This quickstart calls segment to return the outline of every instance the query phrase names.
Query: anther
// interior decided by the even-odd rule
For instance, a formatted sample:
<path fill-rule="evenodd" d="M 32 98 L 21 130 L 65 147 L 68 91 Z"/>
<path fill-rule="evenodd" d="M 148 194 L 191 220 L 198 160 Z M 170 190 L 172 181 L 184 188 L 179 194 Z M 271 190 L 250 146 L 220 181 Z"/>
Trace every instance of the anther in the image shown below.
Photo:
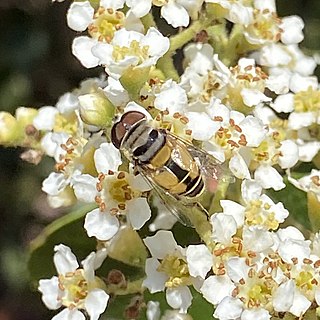
<path fill-rule="evenodd" d="M 119 204 L 118 203 L 118 208 L 121 210 L 125 210 L 126 209 L 126 205 L 123 203 Z"/>
<path fill-rule="evenodd" d="M 121 179 L 125 178 L 125 173 L 123 172 L 119 172 L 118 176 L 116 177 L 119 179 Z"/>
<path fill-rule="evenodd" d="M 99 192 L 101 192 L 103 188 L 103 187 L 101 182 L 97 182 L 96 185 L 96 190 Z"/>
<path fill-rule="evenodd" d="M 223 120 L 224 119 L 220 116 L 214 116 L 213 121 L 218 121 L 222 122 Z"/>

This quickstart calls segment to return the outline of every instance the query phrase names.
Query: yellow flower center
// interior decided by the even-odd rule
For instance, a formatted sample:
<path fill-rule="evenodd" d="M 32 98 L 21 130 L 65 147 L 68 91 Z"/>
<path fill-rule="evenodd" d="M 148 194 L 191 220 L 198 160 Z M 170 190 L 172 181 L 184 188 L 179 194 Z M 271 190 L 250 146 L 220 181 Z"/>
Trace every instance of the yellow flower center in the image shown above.
<path fill-rule="evenodd" d="M 311 86 L 305 91 L 301 91 L 295 94 L 294 99 L 294 108 L 296 112 L 318 112 L 320 109 L 320 91 L 318 90 L 314 90 Z"/>
<path fill-rule="evenodd" d="M 110 171 L 107 175 L 100 173 L 98 177 L 99 181 L 97 184 L 97 191 L 102 193 L 101 195 L 96 197 L 96 201 L 99 206 L 100 210 L 103 211 L 106 209 L 106 204 L 114 203 L 112 204 L 115 206 L 110 209 L 110 213 L 115 215 L 121 212 L 121 213 L 125 213 L 126 209 L 126 202 L 134 198 L 140 197 L 142 195 L 141 191 L 132 188 L 129 181 L 128 173 L 121 171 L 117 173 Z"/>
<path fill-rule="evenodd" d="M 62 304 L 67 307 L 71 307 L 84 308 L 84 300 L 88 293 L 88 286 L 87 282 L 84 277 L 84 273 L 83 269 L 77 269 L 76 271 L 68 273 L 64 275 L 59 275 L 59 287 L 64 293 L 62 299 Z"/>
<path fill-rule="evenodd" d="M 100 41 L 104 41 L 109 43 L 113 38 L 115 32 L 123 27 L 124 25 L 125 16 L 123 12 L 119 11 L 115 11 L 115 10 L 111 8 L 105 9 L 107 8 L 100 7 L 94 16 L 95 20 L 88 28 L 89 34 L 94 38 Z"/>
<path fill-rule="evenodd" d="M 263 273 L 259 274 L 252 268 L 248 272 L 248 278 L 239 280 L 239 284 L 235 290 L 234 289 L 233 295 L 240 299 L 248 308 L 258 307 L 262 306 L 263 307 L 267 307 L 272 296 L 272 292 L 273 288 L 277 286 L 276 282 L 271 279 L 267 279 Z"/>
<path fill-rule="evenodd" d="M 228 159 L 231 155 L 231 151 L 235 148 L 239 148 L 242 146 L 246 146 L 247 143 L 245 135 L 242 132 L 242 130 L 240 126 L 236 125 L 233 119 L 229 119 L 229 125 L 228 127 L 224 127 L 222 126 L 218 129 L 213 138 L 214 142 L 226 150 L 227 152 L 226 156 Z M 223 117 L 218 116 L 213 119 L 215 121 L 223 121 Z"/>
<path fill-rule="evenodd" d="M 236 110 L 241 112 L 245 114 L 251 113 L 251 108 L 246 105 L 243 100 L 242 93 L 242 89 L 253 89 L 258 90 L 263 93 L 265 90 L 265 81 L 268 77 L 261 69 L 260 67 L 256 67 L 252 65 L 248 65 L 244 68 L 237 65 L 236 67 L 230 68 L 233 78 L 232 85 L 229 85 L 227 89 L 227 94 L 226 98 L 221 101 L 230 105 Z"/>
<path fill-rule="evenodd" d="M 278 159 L 281 154 L 279 150 L 278 150 L 281 146 L 281 144 L 278 133 L 274 133 L 274 134 L 263 141 L 262 142 L 257 148 L 252 148 L 253 152 L 254 161 L 261 163 L 276 164 L 278 161 Z"/>
<path fill-rule="evenodd" d="M 168 255 L 161 261 L 161 265 L 158 267 L 157 271 L 166 273 L 169 277 L 169 278 L 166 282 L 166 287 L 171 288 L 173 288 L 184 285 L 191 285 L 191 281 L 187 264 L 185 260 L 183 258 L 172 255 Z"/>
<path fill-rule="evenodd" d="M 248 26 L 247 31 L 251 36 L 255 38 L 262 39 L 272 42 L 278 42 L 280 39 L 282 30 L 279 25 L 281 24 L 281 20 L 275 12 L 271 12 L 267 9 L 263 10 L 264 11 L 258 10 L 254 10 L 254 19 L 253 23 Z"/>
<path fill-rule="evenodd" d="M 130 186 L 124 174 L 120 173 L 119 173 L 116 179 L 113 180 L 109 185 L 109 192 L 112 198 L 119 203 L 124 203 L 132 198 L 132 191 Z"/>
<path fill-rule="evenodd" d="M 279 223 L 275 218 L 275 213 L 272 211 L 270 211 L 271 206 L 267 203 L 264 203 L 260 200 L 254 200 L 249 203 L 249 204 L 246 209 L 245 213 L 246 221 L 248 225 L 261 225 L 265 226 L 269 229 L 274 230 L 278 228 L 279 224 Z"/>
<path fill-rule="evenodd" d="M 113 57 L 116 62 L 123 60 L 127 56 L 135 56 L 139 58 L 139 60 L 138 64 L 139 64 L 146 60 L 149 56 L 149 46 L 143 46 L 141 47 L 139 42 L 135 40 L 134 40 L 130 43 L 130 47 L 122 47 L 115 45 L 113 48 Z"/>
<path fill-rule="evenodd" d="M 71 115 L 67 116 L 60 114 L 56 114 L 55 118 L 55 122 L 54 126 L 53 131 L 57 133 L 62 132 L 67 133 L 71 135 L 75 135 L 77 132 L 78 125 L 77 118 L 74 112 Z"/>
<path fill-rule="evenodd" d="M 221 79 L 216 75 L 215 71 L 209 71 L 205 80 L 203 84 L 203 88 L 201 93 L 200 94 L 200 100 L 205 103 L 208 103 L 215 94 L 217 91 L 221 90 L 224 85 Z"/>
<path fill-rule="evenodd" d="M 311 290 L 314 286 L 312 283 L 313 278 L 313 274 L 311 272 L 305 271 L 303 271 L 299 273 L 298 277 L 296 277 L 296 285 L 302 289 L 307 290 Z"/>

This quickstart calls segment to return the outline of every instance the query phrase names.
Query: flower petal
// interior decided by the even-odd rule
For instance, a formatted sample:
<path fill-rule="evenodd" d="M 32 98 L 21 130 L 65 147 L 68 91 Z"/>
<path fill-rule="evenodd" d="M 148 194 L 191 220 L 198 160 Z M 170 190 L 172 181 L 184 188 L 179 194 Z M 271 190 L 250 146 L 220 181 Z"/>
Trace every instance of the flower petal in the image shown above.
<path fill-rule="evenodd" d="M 100 289 L 94 289 L 90 291 L 89 292 L 85 300 L 85 308 L 88 313 L 90 317 L 90 320 L 97 320 L 101 314 L 105 311 L 109 298 L 109 296 L 104 290 Z"/>
<path fill-rule="evenodd" d="M 90 1 L 86 1 L 82 2 L 74 2 L 71 4 L 67 14 L 67 20 L 68 26 L 72 29 L 76 31 L 85 31 L 90 23 L 93 21 L 94 10 L 95 9 L 91 6 Z"/>
<path fill-rule="evenodd" d="M 179 312 L 183 313 L 187 313 L 188 308 L 191 306 L 192 298 L 193 298 L 189 288 L 186 286 L 181 286 L 173 289 L 169 287 L 166 291 L 166 299 L 168 303 L 171 307 L 175 309 L 179 309 Z"/>
<path fill-rule="evenodd" d="M 143 286 L 149 289 L 150 293 L 156 293 L 154 292 L 164 291 L 165 287 L 165 283 L 168 279 L 169 277 L 163 272 L 158 272 L 157 270 L 160 265 L 160 262 L 155 258 L 148 258 L 146 261 L 145 267 L 145 271 L 147 276 L 144 280 L 142 286 Z"/>
<path fill-rule="evenodd" d="M 94 154 L 94 158 L 95 166 L 98 172 L 106 173 L 110 170 L 115 172 L 118 171 L 118 168 L 121 164 L 122 163 L 120 151 L 111 143 L 102 143 L 98 149 L 96 150 Z"/>
<path fill-rule="evenodd" d="M 224 319 L 232 320 L 239 319 L 243 309 L 243 303 L 238 299 L 230 297 L 225 297 L 217 307 L 214 312 L 213 316 L 219 319 Z"/>
<path fill-rule="evenodd" d="M 54 256 L 54 264 L 58 273 L 63 275 L 69 272 L 74 272 L 79 266 L 76 257 L 72 252 L 70 248 L 62 244 L 58 245 L 57 244 L 54 248 L 55 253 Z"/>
<path fill-rule="evenodd" d="M 43 279 L 39 280 L 39 285 L 38 289 L 42 294 L 42 300 L 47 307 L 48 309 L 53 310 L 58 309 L 61 305 L 61 301 L 59 297 L 62 293 L 59 288 L 59 282 L 58 277 L 54 276 L 50 279 Z"/>
<path fill-rule="evenodd" d="M 231 280 L 227 275 L 224 275 L 220 276 L 211 276 L 205 280 L 200 290 L 206 300 L 215 305 L 221 302 L 225 297 L 230 296 L 232 292 L 235 288 L 235 286 Z"/>
<path fill-rule="evenodd" d="M 86 215 L 84 226 L 86 230 L 89 237 L 95 236 L 98 239 L 104 241 L 111 239 L 118 231 L 119 227 L 119 223 L 118 219 L 114 216 L 107 212 L 102 212 L 98 209 L 94 209 Z"/>
<path fill-rule="evenodd" d="M 52 318 L 52 320 L 85 320 L 85 318 L 84 314 L 77 309 L 72 309 L 66 308 L 62 310 L 62 311 Z"/>
<path fill-rule="evenodd" d="M 212 255 L 207 247 L 203 244 L 198 244 L 200 245 L 189 245 L 186 252 L 186 256 L 188 265 L 189 272 L 191 276 L 195 277 L 200 276 L 203 280 L 209 271 L 211 268 L 213 263 L 213 259 Z"/>
<path fill-rule="evenodd" d="M 152 256 L 159 259 L 163 259 L 166 255 L 175 251 L 178 247 L 178 246 L 175 240 L 171 231 L 164 230 L 160 230 L 153 236 L 147 237 L 143 240 L 145 244 L 149 250 Z M 161 243 L 161 246 L 158 245 Z"/>
<path fill-rule="evenodd" d="M 81 37 L 77 37 L 73 40 L 72 47 L 72 52 L 75 57 L 79 60 L 84 67 L 88 68 L 92 68 L 98 66 L 99 62 L 99 58 L 93 55 L 91 50 L 97 43 L 98 42 L 94 39 L 90 38 L 86 36 L 79 36 Z"/>
<path fill-rule="evenodd" d="M 148 203 L 146 198 L 136 198 L 126 202 L 128 212 L 127 215 L 128 219 L 134 230 L 140 229 L 150 218 L 151 216 L 151 210 Z"/>
<path fill-rule="evenodd" d="M 285 188 L 285 184 L 283 183 L 283 179 L 282 177 L 276 169 L 268 165 L 260 165 L 262 166 L 258 167 L 254 174 L 254 179 L 265 189 L 273 188 L 276 191 L 280 190 L 284 188 Z"/>

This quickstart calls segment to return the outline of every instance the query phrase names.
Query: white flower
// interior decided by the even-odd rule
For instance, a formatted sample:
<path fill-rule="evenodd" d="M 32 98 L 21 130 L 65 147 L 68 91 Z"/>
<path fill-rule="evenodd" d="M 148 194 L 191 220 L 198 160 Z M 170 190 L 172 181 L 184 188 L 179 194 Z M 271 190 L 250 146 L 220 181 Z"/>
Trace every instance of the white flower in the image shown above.
<path fill-rule="evenodd" d="M 147 287 L 151 293 L 166 290 L 166 298 L 168 303 L 172 308 L 176 309 L 185 314 L 191 304 L 192 296 L 190 291 L 188 285 L 192 284 L 184 251 L 180 246 L 178 246 L 171 232 L 163 230 L 157 232 L 154 236 L 145 238 L 144 242 L 153 257 L 146 260 L 146 268 L 145 268 L 147 276 L 143 282 L 143 286 Z M 160 242 L 162 246 L 158 246 Z"/>
<path fill-rule="evenodd" d="M 160 92 L 155 95 L 156 97 L 154 101 L 154 106 L 159 110 L 163 111 L 168 109 L 169 113 L 173 114 L 176 112 L 183 113 L 183 112 L 187 105 L 188 100 L 187 99 L 187 94 L 185 90 L 174 81 L 170 79 L 164 83 L 161 87 Z"/>
<path fill-rule="evenodd" d="M 238 1 L 236 2 L 228 0 L 207 0 L 204 2 L 211 3 L 215 3 L 220 5 L 226 11 L 226 15 L 225 18 L 231 21 L 231 22 L 247 26 L 252 20 L 253 18 L 253 8 L 248 6 L 246 6 L 246 2 L 244 1 Z"/>
<path fill-rule="evenodd" d="M 278 42 L 281 36 L 281 32 L 283 31 L 282 27 L 287 28 L 288 32 L 293 29 L 287 24 L 281 24 L 281 19 L 279 19 L 276 13 L 274 0 L 266 1 L 255 1 L 254 4 L 253 16 L 249 24 L 245 26 L 245 30 L 244 34 L 248 42 L 252 44 L 263 45 L 274 42 Z"/>
<path fill-rule="evenodd" d="M 302 295 L 296 287 L 293 280 L 288 280 L 288 281 L 280 285 L 277 289 L 274 294 L 273 303 L 274 309 L 279 312 L 284 312 L 288 311 L 298 317 L 302 316 L 307 310 L 310 307 L 311 303 L 307 298 Z"/>
<path fill-rule="evenodd" d="M 107 174 L 100 173 L 96 192 L 95 199 L 100 209 L 95 209 L 87 213 L 84 226 L 89 236 L 94 236 L 100 240 L 107 240 L 112 238 L 117 232 L 120 226 L 118 218 L 122 217 L 126 217 L 127 223 L 135 229 L 140 229 L 151 216 L 151 211 L 146 198 L 142 196 L 142 192 L 146 191 L 150 189 L 149 185 L 146 185 L 145 180 L 140 176 L 134 176 L 125 172 L 120 172 L 116 173 L 111 171 Z"/>
<path fill-rule="evenodd" d="M 245 212 L 244 212 L 246 224 L 250 225 L 254 225 L 263 226 L 269 229 L 274 230 L 278 228 L 279 224 L 283 222 L 287 218 L 289 214 L 288 210 L 286 210 L 281 202 L 279 202 L 276 204 L 265 194 L 261 194 L 262 191 L 257 182 L 248 180 L 244 180 L 241 187 L 242 197 L 245 203 Z"/>
<path fill-rule="evenodd" d="M 282 140 L 281 135 L 277 132 L 270 130 L 268 134 L 260 145 L 259 147 L 253 149 L 253 157 L 251 161 L 255 163 L 256 169 L 254 173 L 254 178 L 264 189 L 272 188 L 277 191 L 283 189 L 285 186 L 283 178 L 280 174 L 274 167 L 275 163 L 284 169 L 289 168 L 295 165 L 299 158 L 299 149 L 295 142 L 288 140 Z"/>
<path fill-rule="evenodd" d="M 95 66 L 95 58 L 98 59 L 98 63 L 104 65 L 107 73 L 116 79 L 119 79 L 126 70 L 131 67 L 136 67 L 140 68 L 149 67 L 156 64 L 158 59 L 164 55 L 169 48 L 169 39 L 165 37 L 156 29 L 152 27 L 150 27 L 146 35 L 135 31 L 127 31 L 125 28 L 115 32 L 114 36 L 110 43 L 104 43 L 96 42 L 95 44 L 90 40 L 79 37 L 74 40 L 74 49 L 79 48 L 76 53 L 82 64 Z M 89 50 L 92 52 L 87 55 L 82 52 L 81 44 L 87 52 Z"/>
<path fill-rule="evenodd" d="M 49 132 L 45 134 L 45 135 L 41 140 L 41 146 L 44 151 L 47 155 L 53 157 L 57 163 L 61 160 L 61 156 L 63 156 L 66 154 L 66 150 L 62 149 L 61 145 L 65 144 L 70 136 L 66 133 L 62 132 L 54 133 L 56 132 Z"/>
<path fill-rule="evenodd" d="M 154 3 L 156 5 L 161 7 L 161 16 L 170 24 L 175 28 L 183 26 L 186 27 L 189 23 L 189 15 L 194 16 L 196 19 L 197 14 L 201 7 L 203 0 L 193 0 L 189 1 L 179 0 L 171 0 L 163 2 L 159 1 Z M 130 10 L 138 17 L 142 17 L 150 11 L 152 2 L 151 0 L 127 0 L 126 3 L 131 9 Z"/>
<path fill-rule="evenodd" d="M 58 275 L 48 279 L 41 279 L 39 282 L 39 290 L 42 294 L 42 300 L 48 308 L 54 310 L 64 306 L 65 308 L 57 315 L 52 319 L 86 319 L 79 310 L 85 311 L 89 316 L 91 320 L 97 320 L 105 310 L 110 296 L 103 290 L 104 284 L 101 279 L 95 277 L 94 270 L 100 267 L 106 256 L 106 250 L 98 253 L 92 252 L 82 263 L 83 268 L 80 268 L 76 258 L 69 247 L 61 244 L 54 247 L 55 253 L 54 258 L 54 262 Z"/>
<path fill-rule="evenodd" d="M 239 179 L 250 178 L 250 174 L 248 168 L 248 157 L 245 156 L 249 147 L 254 147 L 259 145 L 265 137 L 266 131 L 260 119 L 250 115 L 246 117 L 242 113 L 235 111 L 231 111 L 225 106 L 221 104 L 217 104 L 213 99 L 207 109 L 211 118 L 212 126 L 207 126 L 207 132 L 201 125 L 201 130 L 212 136 L 212 137 L 203 144 L 204 149 L 218 160 L 222 162 L 230 158 L 229 168 L 234 175 Z M 218 126 L 218 130 L 212 135 L 212 133 Z M 243 147 L 246 151 L 242 152 Z M 204 134 L 203 137 L 207 138 Z"/>
<path fill-rule="evenodd" d="M 310 174 L 303 177 L 299 179 L 295 179 L 290 175 L 288 176 L 288 180 L 297 188 L 306 192 L 311 192 L 316 195 L 316 196 L 319 202 L 320 200 L 320 171 L 315 169 L 312 169 Z"/>
<path fill-rule="evenodd" d="M 278 87 L 276 93 L 287 93 L 289 89 L 295 92 L 297 91 L 297 83 L 302 91 L 301 85 L 305 85 L 304 90 L 308 88 L 310 80 L 306 81 L 306 77 L 312 75 L 316 67 L 317 63 L 313 57 L 306 56 L 296 44 L 284 45 L 279 43 L 275 44 L 274 43 L 262 47 L 261 52 L 256 52 L 252 55 L 260 65 L 269 67 L 269 79 L 272 78 L 277 82 L 278 80 Z M 298 75 L 305 77 L 299 80 L 294 78 Z M 312 81 L 316 82 L 316 78 Z"/>

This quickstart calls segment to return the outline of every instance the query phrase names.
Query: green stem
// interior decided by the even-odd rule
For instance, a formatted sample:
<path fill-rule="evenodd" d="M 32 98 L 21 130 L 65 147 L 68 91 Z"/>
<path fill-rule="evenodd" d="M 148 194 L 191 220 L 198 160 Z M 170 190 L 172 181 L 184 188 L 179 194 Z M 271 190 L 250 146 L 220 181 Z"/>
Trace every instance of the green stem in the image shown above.
<path fill-rule="evenodd" d="M 212 234 L 212 228 L 210 223 L 207 218 L 207 217 L 204 212 L 195 207 L 192 211 L 192 216 L 189 216 L 190 220 L 195 228 L 201 239 L 202 239 L 209 247 L 212 242 L 211 238 Z"/>
<path fill-rule="evenodd" d="M 170 38 L 170 48 L 168 52 L 169 53 L 174 53 L 177 49 L 181 48 L 187 43 L 195 37 L 197 33 L 207 28 L 212 24 L 213 20 L 210 18 L 204 18 L 203 20 L 199 20 L 195 21 L 186 29 Z"/>
<path fill-rule="evenodd" d="M 139 279 L 131 282 L 130 281 L 128 282 L 126 287 L 124 288 L 120 288 L 113 285 L 108 285 L 106 290 L 109 294 L 122 295 L 126 295 L 130 294 L 141 293 L 142 291 L 142 283 L 144 279 Z"/>
<path fill-rule="evenodd" d="M 175 68 L 172 56 L 168 51 L 162 58 L 160 58 L 157 64 L 157 68 L 161 70 L 167 79 L 168 79 L 172 78 L 173 80 L 178 81 L 179 79 L 179 75 Z"/>
<path fill-rule="evenodd" d="M 141 18 L 141 20 L 145 28 L 145 30 L 147 30 L 151 27 L 156 27 L 156 25 L 153 15 L 150 13 Z"/>
<path fill-rule="evenodd" d="M 208 17 L 194 22 L 188 27 L 181 32 L 175 35 L 170 38 L 170 47 L 168 51 L 158 62 L 157 67 L 162 70 L 166 78 L 171 78 L 177 81 L 179 80 L 179 76 L 174 65 L 173 59 L 172 57 L 178 49 L 182 48 L 186 44 L 195 37 L 197 33 L 209 27 L 212 23 L 212 18 Z"/>

